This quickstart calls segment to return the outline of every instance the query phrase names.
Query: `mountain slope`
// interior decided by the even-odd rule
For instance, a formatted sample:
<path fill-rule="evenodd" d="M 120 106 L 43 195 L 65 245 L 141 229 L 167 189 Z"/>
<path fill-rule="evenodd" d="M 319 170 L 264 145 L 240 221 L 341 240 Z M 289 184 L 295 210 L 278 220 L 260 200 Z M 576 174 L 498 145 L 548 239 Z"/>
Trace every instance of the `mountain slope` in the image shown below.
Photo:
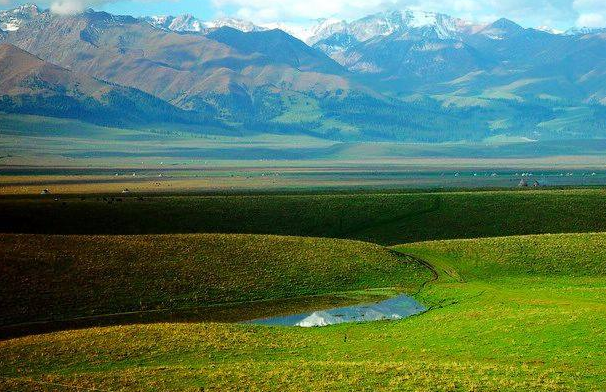
<path fill-rule="evenodd" d="M 425 85 L 449 81 L 462 75 L 487 68 L 493 65 L 494 61 L 463 42 L 454 40 L 442 40 L 433 38 L 419 39 L 402 39 L 398 34 L 379 39 L 375 39 L 361 43 L 350 48 L 340 55 L 333 54 L 338 61 L 353 72 L 367 75 L 372 74 L 376 75 L 376 79 L 386 81 L 395 88 L 399 87 L 409 89 Z"/>
<path fill-rule="evenodd" d="M 332 95 L 337 90 L 348 90 L 354 87 L 345 76 L 346 72 L 325 55 L 314 51 L 288 35 L 280 32 L 251 33 L 265 42 L 257 44 L 259 51 L 247 47 L 255 40 L 232 30 L 221 29 L 213 33 L 217 40 L 200 35 L 180 34 L 155 28 L 146 22 L 134 18 L 89 11 L 81 15 L 62 17 L 46 13 L 17 31 L 8 34 L 8 41 L 56 64 L 105 80 L 139 89 L 185 109 L 194 110 L 206 110 L 209 105 L 224 111 L 229 101 L 237 102 L 244 112 L 254 110 L 253 97 L 257 90 L 296 91 L 321 95 Z M 280 53 L 283 48 L 288 48 L 288 54 Z"/>
<path fill-rule="evenodd" d="M 247 33 L 228 27 L 223 27 L 208 34 L 206 37 L 212 40 L 225 44 L 241 53 L 248 55 L 261 54 L 268 63 L 279 63 L 288 65 L 301 71 L 321 72 L 333 74 L 343 74 L 344 71 L 340 65 L 325 56 L 322 52 L 315 50 L 299 40 L 278 29 L 273 30 Z"/>
<path fill-rule="evenodd" d="M 0 44 L 0 110 L 5 112 L 34 114 L 73 118 L 103 124 L 117 124 L 122 125 L 172 121 L 183 122 L 203 123 L 209 119 L 200 114 L 187 113 L 145 93 L 131 88 L 126 88 L 106 83 L 82 74 L 75 73 L 44 61 L 21 49 L 9 44 Z"/>
<path fill-rule="evenodd" d="M 555 34 L 535 29 L 526 29 L 511 21 L 503 18 L 485 26 L 473 24 L 441 14 L 404 11 L 378 14 L 340 25 L 339 31 L 315 43 L 314 47 L 326 53 L 350 71 L 361 76 L 364 80 L 380 90 L 399 93 L 454 94 L 458 97 L 480 98 L 489 103 L 499 99 L 526 101 L 549 99 L 580 104 L 604 102 L 605 66 L 602 54 L 606 48 L 606 36 L 598 29 L 580 34 Z"/>

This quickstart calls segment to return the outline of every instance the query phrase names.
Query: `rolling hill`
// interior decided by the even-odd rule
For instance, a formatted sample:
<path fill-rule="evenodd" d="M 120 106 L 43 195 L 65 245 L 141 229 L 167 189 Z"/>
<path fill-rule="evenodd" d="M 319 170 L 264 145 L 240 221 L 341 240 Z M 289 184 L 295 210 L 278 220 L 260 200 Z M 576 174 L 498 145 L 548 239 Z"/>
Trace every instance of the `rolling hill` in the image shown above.
<path fill-rule="evenodd" d="M 5 316 L 67 316 L 104 310 L 147 307 L 142 323 L 37 334 L 0 341 L 0 388 L 13 391 L 83 389 L 112 390 L 236 390 L 247 389 L 316 390 L 443 390 L 556 391 L 599 390 L 605 377 L 603 347 L 599 334 L 606 319 L 604 308 L 606 261 L 604 232 L 457 240 L 407 244 L 391 249 L 345 240 L 248 235 L 86 236 L 28 236 L 7 234 L 0 236 L 3 269 Z M 336 284 L 343 291 L 399 282 L 425 283 L 414 297 L 427 306 L 429 311 L 403 320 L 343 324 L 320 328 L 271 327 L 244 323 L 206 322 L 209 313 L 221 313 L 221 307 L 206 308 L 193 322 L 154 322 L 157 311 L 189 301 L 207 303 L 206 293 L 220 301 L 232 298 L 271 298 L 308 289 L 319 292 Z M 230 309 L 245 319 L 264 307 L 269 314 L 284 314 L 284 307 L 248 302 Z M 421 265 L 398 262 L 397 251 L 419 256 L 439 275 L 427 283 L 432 274 Z M 472 231 L 473 221 L 458 226 L 462 236 Z M 48 298 L 55 298 L 66 306 L 45 307 Z M 318 298 L 310 306 L 330 307 Z M 23 290 L 22 281 L 32 282 L 32 290 Z"/>

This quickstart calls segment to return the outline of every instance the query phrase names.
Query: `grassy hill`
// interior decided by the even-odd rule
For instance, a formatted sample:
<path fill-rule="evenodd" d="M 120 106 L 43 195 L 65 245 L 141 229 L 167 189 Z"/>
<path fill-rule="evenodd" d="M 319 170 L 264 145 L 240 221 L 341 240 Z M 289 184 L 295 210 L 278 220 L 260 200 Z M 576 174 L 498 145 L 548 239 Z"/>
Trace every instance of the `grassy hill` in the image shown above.
<path fill-rule="evenodd" d="M 189 308 L 257 300 L 271 300 L 376 288 L 396 287 L 412 292 L 431 277 L 430 272 L 418 264 L 400 257 L 380 246 L 355 241 L 255 235 L 231 235 L 209 234 L 146 236 L 59 236 L 6 234 L 0 236 L 0 290 L 1 325 L 128 312 Z"/>
<path fill-rule="evenodd" d="M 83 202 L 78 198 L 63 198 L 60 203 L 44 197 L 0 199 L 3 218 L 0 222 L 0 232 L 56 234 L 156 234 L 213 232 L 224 233 L 251 233 L 357 239 L 386 245 L 429 240 L 486 237 L 528 234 L 606 231 L 606 191 L 598 189 L 572 190 L 409 193 L 297 195 L 262 195 L 145 197 L 143 201 L 133 197 L 126 197 L 123 202 L 110 203 L 99 197 L 88 196 Z"/>
<path fill-rule="evenodd" d="M 460 278 L 465 280 L 480 279 L 492 279 L 503 276 L 528 277 L 545 276 L 549 277 L 566 276 L 583 278 L 606 276 L 606 235 L 599 233 L 581 233 L 579 234 L 561 234 L 534 236 L 512 237 L 441 241 L 411 244 L 398 247 L 401 251 L 414 254 L 425 259 L 432 260 L 432 264 L 449 266 L 457 271 Z"/>
<path fill-rule="evenodd" d="M 384 322 L 305 329 L 226 324 L 164 324 L 127 326 L 62 332 L 0 342 L 3 388 L 14 390 L 57 388 L 62 384 L 96 389 L 197 390 L 279 389 L 284 390 L 437 390 L 566 391 L 599 390 L 606 379 L 604 347 L 599 335 L 606 320 L 604 300 L 606 293 L 606 252 L 600 245 L 606 241 L 606 234 L 571 234 L 421 243 L 400 246 L 398 250 L 422 256 L 440 269 L 440 280 L 424 289 L 418 297 L 433 307 L 426 314 L 396 322 Z"/>

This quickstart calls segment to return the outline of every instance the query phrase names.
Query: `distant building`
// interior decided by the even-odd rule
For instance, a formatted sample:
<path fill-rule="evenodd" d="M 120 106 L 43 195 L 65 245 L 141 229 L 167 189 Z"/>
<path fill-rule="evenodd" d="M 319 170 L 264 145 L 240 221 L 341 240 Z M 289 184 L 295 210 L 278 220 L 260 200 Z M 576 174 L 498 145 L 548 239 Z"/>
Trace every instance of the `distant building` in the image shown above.
<path fill-rule="evenodd" d="M 519 183 L 518 186 L 521 187 L 528 187 L 528 183 L 526 179 L 524 178 L 522 178 Z"/>

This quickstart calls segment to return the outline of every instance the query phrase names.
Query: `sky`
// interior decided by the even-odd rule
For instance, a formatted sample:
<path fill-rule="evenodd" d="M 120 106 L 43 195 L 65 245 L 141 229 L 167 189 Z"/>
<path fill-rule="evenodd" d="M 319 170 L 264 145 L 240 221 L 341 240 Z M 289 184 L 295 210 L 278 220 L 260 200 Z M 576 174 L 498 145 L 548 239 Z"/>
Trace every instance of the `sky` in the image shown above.
<path fill-rule="evenodd" d="M 502 17 L 508 18 L 526 27 L 548 27 L 564 30 L 571 27 L 606 27 L 606 0 L 42 0 L 37 3 L 44 8 L 48 7 L 59 13 L 69 13 L 78 12 L 89 7 L 114 13 L 137 16 L 158 15 L 174 15 L 188 13 L 203 19 L 210 19 L 222 16 L 235 16 L 258 23 L 283 22 L 297 24 L 305 24 L 312 20 L 320 18 L 334 18 L 350 20 L 383 10 L 412 8 L 422 10 L 439 12 L 477 22 L 491 22 Z M 0 0 L 0 8 L 7 8 L 26 2 L 17 0 Z"/>

